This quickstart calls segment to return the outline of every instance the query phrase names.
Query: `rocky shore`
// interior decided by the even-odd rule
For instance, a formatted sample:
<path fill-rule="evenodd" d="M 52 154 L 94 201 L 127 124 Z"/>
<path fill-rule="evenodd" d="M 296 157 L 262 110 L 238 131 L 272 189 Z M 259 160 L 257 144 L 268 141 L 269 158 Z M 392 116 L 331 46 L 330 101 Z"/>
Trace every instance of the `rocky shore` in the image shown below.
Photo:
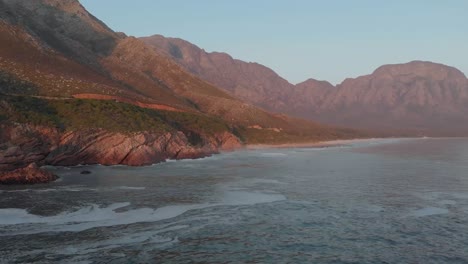
<path fill-rule="evenodd" d="M 49 183 L 47 182 L 55 181 L 58 177 L 51 173 L 46 170 L 39 168 L 35 163 L 29 164 L 29 166 L 11 171 L 5 172 L 0 172 L 0 184 L 7 185 L 30 184 Z"/>
<path fill-rule="evenodd" d="M 27 165 L 34 163 L 38 165 L 71 166 L 82 164 L 123 165 L 136 166 L 148 165 L 162 162 L 168 159 L 193 159 L 207 156 L 224 151 L 232 150 L 243 147 L 240 140 L 228 131 L 213 135 L 197 135 L 196 139 L 190 139 L 181 131 L 168 132 L 161 134 L 156 134 L 149 132 L 142 132 L 126 134 L 96 129 L 63 132 L 56 128 L 43 127 L 24 124 L 19 124 L 12 126 L 0 126 L 0 172 L 4 171 L 1 175 L 0 184 L 27 184 L 51 181 L 55 179 L 39 168 Z"/>

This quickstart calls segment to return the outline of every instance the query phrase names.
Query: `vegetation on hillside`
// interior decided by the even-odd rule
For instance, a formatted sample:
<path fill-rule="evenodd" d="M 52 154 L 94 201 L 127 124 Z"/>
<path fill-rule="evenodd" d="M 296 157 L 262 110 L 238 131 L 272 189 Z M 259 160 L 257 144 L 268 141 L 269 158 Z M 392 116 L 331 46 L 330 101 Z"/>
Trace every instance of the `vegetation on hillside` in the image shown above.
<path fill-rule="evenodd" d="M 49 100 L 32 97 L 22 96 L 12 96 L 0 95 L 0 116 L 3 117 L 3 122 L 30 123 L 35 125 L 50 126 L 58 127 L 64 130 L 75 130 L 93 128 L 99 128 L 114 132 L 118 132 L 129 133 L 143 131 L 150 131 L 155 133 L 159 133 L 176 130 L 187 131 L 192 131 L 198 133 L 213 133 L 227 130 L 228 126 L 219 120 L 199 114 L 161 111 L 143 108 L 129 104 L 106 100 L 73 99 L 55 100 Z"/>
<path fill-rule="evenodd" d="M 245 144 L 275 144 L 332 140 L 342 138 L 353 138 L 361 136 L 352 130 L 322 127 L 304 126 L 300 129 L 293 127 L 289 129 L 254 128 L 230 124 L 221 119 L 203 114 L 190 112 L 177 112 L 148 109 L 125 103 L 108 100 L 78 99 L 69 99 L 51 100 L 28 96 L 0 95 L 0 123 L 25 123 L 59 128 L 65 131 L 85 129 L 103 129 L 113 132 L 130 133 L 146 131 L 158 134 L 173 131 L 181 131 L 194 141 L 199 141 L 201 135 L 209 136 L 228 131 L 239 137 Z"/>

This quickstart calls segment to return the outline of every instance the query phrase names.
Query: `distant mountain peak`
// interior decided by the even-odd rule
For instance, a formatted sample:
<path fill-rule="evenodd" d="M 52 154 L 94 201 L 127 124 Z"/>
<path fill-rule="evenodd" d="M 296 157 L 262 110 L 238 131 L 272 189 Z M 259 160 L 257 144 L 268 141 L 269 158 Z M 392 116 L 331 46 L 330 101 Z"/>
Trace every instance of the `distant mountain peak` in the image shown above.
<path fill-rule="evenodd" d="M 323 80 L 319 80 L 311 78 L 307 79 L 307 80 L 297 84 L 296 86 L 315 86 L 319 85 L 325 87 L 334 87 L 330 82 Z"/>
<path fill-rule="evenodd" d="M 407 75 L 411 75 L 430 78 L 440 80 L 451 78 L 466 79 L 466 76 L 459 70 L 453 67 L 448 66 L 443 64 L 426 61 L 412 61 L 407 63 L 395 64 L 384 65 L 375 70 L 373 74 L 378 76 L 385 75 L 394 76 Z"/>

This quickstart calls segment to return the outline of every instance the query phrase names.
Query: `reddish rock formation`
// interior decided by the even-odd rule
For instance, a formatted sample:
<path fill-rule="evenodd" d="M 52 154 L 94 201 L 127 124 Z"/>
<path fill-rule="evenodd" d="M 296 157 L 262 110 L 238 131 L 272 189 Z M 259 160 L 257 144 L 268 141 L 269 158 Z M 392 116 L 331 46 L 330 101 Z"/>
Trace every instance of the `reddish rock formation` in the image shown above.
<path fill-rule="evenodd" d="M 224 132 L 213 136 L 201 135 L 201 143 L 195 146 L 191 145 L 185 134 L 181 132 L 175 132 L 158 135 L 147 132 L 141 132 L 129 134 L 113 133 L 97 129 L 73 131 L 63 133 L 56 129 L 47 128 L 28 125 L 17 125 L 15 126 L 1 126 L 0 141 L 0 170 L 10 170 L 25 166 L 31 163 L 35 162 L 41 165 L 53 165 L 70 166 L 82 164 L 93 164 L 114 165 L 121 164 L 133 166 L 148 165 L 164 161 L 168 159 L 177 159 L 198 158 L 217 153 L 221 150 L 233 150 L 242 146 L 238 138 L 228 132 Z"/>
<path fill-rule="evenodd" d="M 0 184 L 9 185 L 26 184 L 30 184 L 47 183 L 56 180 L 57 176 L 43 169 L 39 168 L 36 164 L 32 163 L 29 166 L 11 171 L 5 172 L 0 172 Z"/>

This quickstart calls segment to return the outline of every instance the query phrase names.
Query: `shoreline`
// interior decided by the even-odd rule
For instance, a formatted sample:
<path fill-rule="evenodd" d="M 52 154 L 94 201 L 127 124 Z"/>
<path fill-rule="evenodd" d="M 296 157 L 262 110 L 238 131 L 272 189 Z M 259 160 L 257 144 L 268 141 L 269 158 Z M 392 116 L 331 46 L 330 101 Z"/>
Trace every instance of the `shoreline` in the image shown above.
<path fill-rule="evenodd" d="M 229 152 L 233 152 L 245 150 L 279 149 L 294 148 L 324 148 L 333 147 L 348 146 L 353 143 L 362 142 L 368 142 L 393 139 L 424 139 L 428 137 L 417 137 L 413 138 L 372 138 L 350 139 L 337 140 L 296 143 L 270 144 L 247 144 L 241 147 L 227 151 L 220 151 L 217 153 L 205 153 L 193 158 L 166 159 L 156 163 L 133 166 L 122 164 L 102 164 L 98 163 L 90 164 L 79 164 L 68 166 L 57 166 L 46 164 L 42 165 L 39 169 L 47 171 L 47 166 L 58 167 L 63 167 L 76 168 L 88 166 L 95 166 L 95 165 L 108 167 L 115 166 L 144 167 L 154 166 L 155 165 L 173 161 L 190 160 L 197 160 Z M 49 180 L 36 182 L 35 183 L 53 183 L 57 178 L 49 178 Z M 26 181 L 21 184 L 19 180 L 15 185 L 21 186 L 22 185 L 30 185 L 33 183 Z M 22 170 L 25 168 L 20 168 L 18 170 Z M 0 184 L 1 186 L 6 184 Z"/>
<path fill-rule="evenodd" d="M 245 145 L 244 149 L 251 150 L 271 149 L 278 148 L 276 149 L 291 148 L 320 148 L 333 147 L 346 146 L 350 144 L 350 143 L 374 141 L 388 139 L 404 139 L 402 138 L 364 138 L 360 139 L 345 139 L 341 140 L 319 141 L 312 142 L 296 143 L 270 144 L 249 144 Z"/>

